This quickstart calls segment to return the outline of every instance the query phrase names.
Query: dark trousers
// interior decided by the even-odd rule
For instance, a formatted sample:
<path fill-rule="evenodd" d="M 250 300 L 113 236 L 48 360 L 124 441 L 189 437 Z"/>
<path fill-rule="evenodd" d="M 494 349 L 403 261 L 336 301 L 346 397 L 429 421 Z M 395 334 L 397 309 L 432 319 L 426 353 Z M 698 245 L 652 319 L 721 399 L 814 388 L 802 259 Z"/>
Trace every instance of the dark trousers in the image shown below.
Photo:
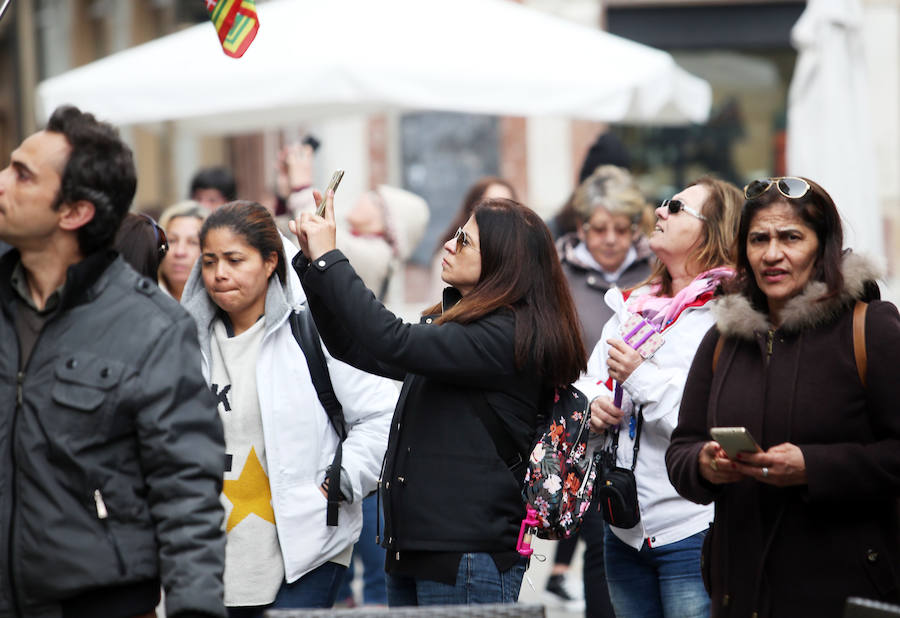
<path fill-rule="evenodd" d="M 607 585 L 604 558 L 604 521 L 595 503 L 584 515 L 581 531 L 581 536 L 586 546 L 583 563 L 583 573 L 586 609 L 585 614 L 586 618 L 615 618 Z"/>

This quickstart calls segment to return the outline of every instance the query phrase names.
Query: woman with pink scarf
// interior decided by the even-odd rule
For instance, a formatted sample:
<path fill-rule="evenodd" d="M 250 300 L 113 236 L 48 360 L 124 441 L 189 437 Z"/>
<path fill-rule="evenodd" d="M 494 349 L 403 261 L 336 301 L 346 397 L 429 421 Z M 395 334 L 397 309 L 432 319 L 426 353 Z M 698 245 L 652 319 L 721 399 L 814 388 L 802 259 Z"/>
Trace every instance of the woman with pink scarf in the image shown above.
<path fill-rule="evenodd" d="M 604 298 L 614 312 L 591 356 L 586 376 L 577 384 L 593 400 L 591 406 L 591 430 L 606 436 L 607 450 L 617 435 L 616 466 L 635 470 L 640 521 L 628 528 L 607 524 L 605 539 L 606 575 L 612 602 L 618 618 L 678 616 L 682 618 L 708 616 L 710 603 L 700 573 L 700 549 L 713 513 L 712 508 L 692 503 L 680 497 L 668 480 L 664 456 L 677 420 L 682 393 L 692 359 L 705 333 L 715 323 L 710 311 L 722 282 L 732 276 L 731 251 L 742 197 L 735 185 L 703 177 L 656 208 L 657 222 L 649 242 L 660 263 L 645 283 L 630 291 L 611 289 Z M 645 325 L 634 332 L 642 319 Z"/>

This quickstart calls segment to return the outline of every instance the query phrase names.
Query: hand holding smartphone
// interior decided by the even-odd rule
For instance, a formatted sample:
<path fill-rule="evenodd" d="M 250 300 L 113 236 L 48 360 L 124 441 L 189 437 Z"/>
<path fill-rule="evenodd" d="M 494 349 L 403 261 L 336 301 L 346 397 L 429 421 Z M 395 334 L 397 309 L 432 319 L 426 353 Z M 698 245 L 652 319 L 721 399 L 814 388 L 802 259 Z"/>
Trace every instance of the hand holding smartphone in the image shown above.
<path fill-rule="evenodd" d="M 323 217 L 325 213 L 326 203 L 326 199 L 329 191 L 336 191 L 338 186 L 340 183 L 344 174 L 343 170 L 339 169 L 334 172 L 330 181 L 325 191 L 322 195 L 320 202 L 317 206 L 316 211 L 316 216 Z"/>
<path fill-rule="evenodd" d="M 723 448 L 730 459 L 735 460 L 738 454 L 745 452 L 751 453 L 760 452 L 763 450 L 745 427 L 714 427 L 710 429 L 710 436 Z"/>

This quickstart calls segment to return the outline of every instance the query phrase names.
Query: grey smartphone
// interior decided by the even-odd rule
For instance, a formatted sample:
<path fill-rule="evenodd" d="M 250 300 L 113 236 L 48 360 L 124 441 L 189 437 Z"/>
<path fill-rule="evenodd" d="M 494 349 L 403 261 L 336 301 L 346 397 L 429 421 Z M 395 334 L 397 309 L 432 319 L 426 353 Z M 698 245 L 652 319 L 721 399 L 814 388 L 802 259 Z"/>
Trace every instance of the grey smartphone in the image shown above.
<path fill-rule="evenodd" d="M 338 186 L 339 185 L 344 174 L 343 170 L 339 169 L 334 172 L 330 181 L 325 191 L 322 195 L 320 203 L 317 206 L 316 215 L 320 217 L 324 216 L 326 202 L 326 198 L 328 191 L 336 191 Z"/>
<path fill-rule="evenodd" d="M 749 432 L 745 427 L 714 427 L 710 429 L 711 438 L 719 443 L 730 459 L 736 459 L 738 453 L 745 452 L 753 453 L 763 451 Z"/>

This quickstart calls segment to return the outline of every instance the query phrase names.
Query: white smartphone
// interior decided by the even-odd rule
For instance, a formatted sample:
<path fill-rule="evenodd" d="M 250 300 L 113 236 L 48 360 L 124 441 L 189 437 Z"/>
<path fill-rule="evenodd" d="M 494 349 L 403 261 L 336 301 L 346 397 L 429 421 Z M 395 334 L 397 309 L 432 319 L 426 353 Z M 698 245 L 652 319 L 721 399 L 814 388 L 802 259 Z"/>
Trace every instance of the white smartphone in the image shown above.
<path fill-rule="evenodd" d="M 749 432 L 745 427 L 714 427 L 710 429 L 711 438 L 719 443 L 730 459 L 736 459 L 738 453 L 747 452 L 751 453 L 762 452 L 761 448 Z"/>

